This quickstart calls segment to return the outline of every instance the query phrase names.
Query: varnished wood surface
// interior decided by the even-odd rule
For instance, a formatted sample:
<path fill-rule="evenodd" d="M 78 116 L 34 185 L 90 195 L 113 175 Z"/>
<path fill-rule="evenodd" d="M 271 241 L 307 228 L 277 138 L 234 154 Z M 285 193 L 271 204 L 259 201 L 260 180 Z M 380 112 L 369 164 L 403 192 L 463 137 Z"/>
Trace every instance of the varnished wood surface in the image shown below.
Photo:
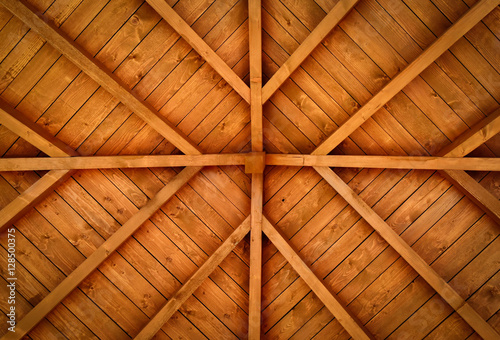
<path fill-rule="evenodd" d="M 290 167 L 268 165 L 264 171 L 263 194 L 264 212 L 308 267 L 364 327 L 377 338 L 479 338 L 468 325 L 377 233 L 313 170 L 298 163 Z M 122 339 L 134 337 L 251 212 L 251 177 L 240 164 L 204 168 L 57 307 L 30 332 L 30 338 L 81 338 Z M 39 16 L 56 27 L 142 101 L 186 136 L 204 154 L 246 154 L 252 150 L 250 105 L 148 4 L 139 0 L 29 1 Z M 478 1 L 424 1 L 359 1 L 279 88 L 263 107 L 263 147 L 267 154 L 309 154 L 392 80 Z M 179 155 L 176 147 L 92 79 L 0 5 L 0 97 L 50 140 L 55 138 L 84 156 Z M 495 288 L 498 284 L 498 225 L 487 213 L 436 171 L 347 167 L 334 170 L 440 276 L 496 330 L 500 329 Z M 455 144 L 500 106 L 498 52 L 500 10 L 498 6 L 333 150 L 333 155 L 378 156 L 434 156 L 449 145 Z M 165 168 L 80 170 L 47 192 L 48 196 L 15 223 L 18 241 L 19 304 L 19 318 L 23 317 L 165 185 L 180 170 Z M 246 236 L 158 332 L 155 338 L 244 338 L 248 337 L 250 239 Z M 262 257 L 262 338 L 350 338 L 347 332 L 265 236 Z M 250 87 L 248 1 L 167 0 L 168 4 L 238 76 Z M 338 2 L 326 0 L 262 0 L 263 84 L 272 77 Z M 46 173 L 26 171 L 0 173 L 0 206 L 5 207 Z M 0 149 L 3 159 L 41 157 L 40 151 L 6 127 L 0 125 Z M 465 173 L 470 184 L 484 189 L 498 203 L 498 172 L 477 171 Z M 498 135 L 486 130 L 477 134 L 480 145 L 466 158 L 498 158 Z M 6 236 L 1 234 L 1 266 L 6 268 Z"/>

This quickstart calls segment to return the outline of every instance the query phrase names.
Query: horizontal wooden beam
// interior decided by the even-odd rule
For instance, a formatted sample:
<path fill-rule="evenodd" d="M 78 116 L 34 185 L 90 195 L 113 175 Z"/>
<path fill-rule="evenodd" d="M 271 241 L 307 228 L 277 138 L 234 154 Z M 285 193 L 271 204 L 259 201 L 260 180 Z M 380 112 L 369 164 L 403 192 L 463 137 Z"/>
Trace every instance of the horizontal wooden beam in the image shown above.
<path fill-rule="evenodd" d="M 479 171 L 500 171 L 500 158 L 456 158 L 413 156 L 379 156 L 357 155 L 332 155 L 322 156 L 310 155 L 288 154 L 266 154 L 266 165 L 299 166 L 307 166 L 365 168 L 413 169 L 439 170 L 444 169 Z"/>
<path fill-rule="evenodd" d="M 190 26 L 169 6 L 165 0 L 146 0 L 179 35 L 189 43 L 207 62 L 244 100 L 250 103 L 250 89 L 236 73 L 220 58 Z"/>
<path fill-rule="evenodd" d="M 266 102 L 302 63 L 331 31 L 353 8 L 359 0 L 340 0 L 323 19 L 318 25 L 300 45 L 287 60 L 278 70 L 265 85 L 262 91 L 262 103 Z"/>
<path fill-rule="evenodd" d="M 20 112 L 0 98 L 0 124 L 7 128 L 46 154 L 53 157 L 77 156 L 78 153 L 62 142 L 48 133 L 40 126 L 34 123 L 27 118 Z"/>
<path fill-rule="evenodd" d="M 374 211 L 337 175 L 330 168 L 324 167 L 315 167 L 315 169 L 333 188 L 340 195 L 372 226 L 375 230 L 413 269 L 456 311 L 479 335 L 485 339 L 499 339 L 500 335 L 473 309 L 469 306 L 465 300 L 445 281 L 384 221 L 378 214 Z"/>
<path fill-rule="evenodd" d="M 245 236 L 250 230 L 250 219 L 248 216 L 204 263 L 182 286 L 168 301 L 152 319 L 147 324 L 134 339 L 139 340 L 148 340 L 152 338 L 170 318 L 177 310 L 194 292 L 229 254 L 235 247 Z"/>
<path fill-rule="evenodd" d="M 185 154 L 202 154 L 197 146 L 187 139 L 185 135 L 159 114 L 152 106 L 138 98 L 128 90 L 116 76 L 107 70 L 104 66 L 82 49 L 70 39 L 59 29 L 48 23 L 37 15 L 21 1 L 17 0 L 0 0 L 0 4 L 5 7 L 12 13 L 32 29 L 39 34 L 49 43 L 90 77 L 131 110 Z"/>
<path fill-rule="evenodd" d="M 144 223 L 148 219 L 159 209 L 185 184 L 203 168 L 200 167 L 191 167 L 183 170 L 177 175 L 167 184 L 145 205 L 103 243 L 81 264 L 69 275 L 22 319 L 16 324 L 16 332 L 7 332 L 3 339 L 7 340 L 20 339 L 30 331 L 34 327 L 90 274 L 104 261 Z"/>
<path fill-rule="evenodd" d="M 315 155 L 325 155 L 329 153 L 352 133 L 358 128 L 416 77 L 465 34 L 489 13 L 499 4 L 499 0 L 481 0 L 476 3 L 467 13 L 454 24 L 439 38 L 432 44 L 418 57 L 411 63 L 364 105 L 319 146 L 311 153 Z"/>
<path fill-rule="evenodd" d="M 449 169 L 454 170 L 483 171 L 500 171 L 500 158 L 461 158 L 413 156 L 387 156 L 333 155 L 324 156 L 289 154 L 271 154 L 257 153 L 240 154 L 173 155 L 115 156 L 47 157 L 15 158 L 0 158 L 0 171 L 60 170 L 79 169 L 138 168 L 199 166 L 214 166 L 245 165 L 246 173 L 261 173 L 266 165 L 293 166 L 316 166 L 362 168 L 414 169 L 435 170 Z"/>
<path fill-rule="evenodd" d="M 268 219 L 264 217 L 262 227 L 263 230 L 270 240 L 316 295 L 325 305 L 337 320 L 354 339 L 373 339 L 372 335 L 367 331 L 359 320 L 349 312 L 325 286 L 322 281 L 318 278 L 284 238 L 269 221 Z"/>
<path fill-rule="evenodd" d="M 18 171 L 41 170 L 72 169 L 95 169 L 118 168 L 139 168 L 201 166 L 245 165 L 246 154 L 208 154 L 206 155 L 158 155 L 132 156 L 128 155 L 122 156 L 93 156 L 71 157 L 56 157 L 10 158 L 0 158 L 0 171 Z"/>

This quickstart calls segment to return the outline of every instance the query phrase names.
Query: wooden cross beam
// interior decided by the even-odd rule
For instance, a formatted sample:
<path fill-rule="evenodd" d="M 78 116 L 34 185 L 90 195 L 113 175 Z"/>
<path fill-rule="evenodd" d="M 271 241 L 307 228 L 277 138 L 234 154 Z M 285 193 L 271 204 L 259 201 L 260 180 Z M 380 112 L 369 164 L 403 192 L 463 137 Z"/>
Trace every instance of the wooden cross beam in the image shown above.
<path fill-rule="evenodd" d="M 249 88 L 237 74 L 219 57 L 189 25 L 167 4 L 165 0 L 147 0 L 148 3 L 155 9 L 157 13 L 161 15 L 166 22 L 195 49 L 220 76 L 225 79 L 228 84 L 246 101 L 250 104 L 250 92 Z"/>
<path fill-rule="evenodd" d="M 499 0 L 481 0 L 476 3 L 466 14 L 455 23 L 439 38 L 433 43 L 418 57 L 394 78 L 352 116 L 311 153 L 314 155 L 325 155 L 330 152 L 366 121 L 385 104 L 390 100 L 449 48 L 497 6 L 500 2 Z"/>
<path fill-rule="evenodd" d="M 324 285 L 295 251 L 286 240 L 266 218 L 264 218 L 263 229 L 264 233 L 268 236 L 271 241 L 285 258 L 328 309 L 354 339 L 373 339 L 373 336 L 369 333 L 358 319 L 350 313 Z"/>
<path fill-rule="evenodd" d="M 318 25 L 300 45 L 264 86 L 262 93 L 262 103 L 265 103 L 281 86 L 302 63 L 331 31 L 352 9 L 360 0 L 340 0 L 323 19 Z"/>
<path fill-rule="evenodd" d="M 20 339 L 25 335 L 33 328 L 68 295 L 90 274 L 118 248 L 122 244 L 147 220 L 169 200 L 173 195 L 202 169 L 201 167 L 190 167 L 184 169 L 178 174 L 167 184 L 145 205 L 102 244 L 82 263 L 39 303 L 21 320 L 16 324 L 16 332 L 8 332 L 2 339 L 9 340 Z"/>
<path fill-rule="evenodd" d="M 337 175 L 329 167 L 315 167 L 315 169 L 334 189 L 340 195 L 363 217 L 392 248 L 401 255 L 401 257 L 436 291 L 483 339 L 498 339 L 500 335 L 444 280 L 383 220 L 378 214 L 374 211 Z"/>
<path fill-rule="evenodd" d="M 245 166 L 245 170 L 252 173 L 251 194 L 251 221 L 250 244 L 250 267 L 249 290 L 249 323 L 248 336 L 250 340 L 258 340 L 261 336 L 261 294 L 262 284 L 261 280 L 262 274 L 262 235 L 263 183 L 263 173 L 265 165 L 265 159 L 263 151 L 262 100 L 262 29 L 261 0 L 248 0 L 249 28 L 249 51 L 250 85 L 250 108 L 251 142 L 252 152 Z"/>
<path fill-rule="evenodd" d="M 46 22 L 38 16 L 26 5 L 22 2 L 17 0 L 0 0 L 1 4 L 22 21 L 39 34 L 48 42 L 95 81 L 126 106 L 185 154 L 202 154 L 197 146 L 187 139 L 187 137 L 169 122 L 158 114 L 156 110 L 149 104 L 141 100 L 129 91 L 116 76 L 110 72 L 96 60 L 89 55 L 70 39 L 66 38 L 63 32 Z"/>
<path fill-rule="evenodd" d="M 151 339 L 181 306 L 229 254 L 250 230 L 250 219 L 248 216 L 233 232 L 204 263 L 181 287 L 168 301 L 160 310 L 147 324 L 134 339 L 141 340 Z"/>

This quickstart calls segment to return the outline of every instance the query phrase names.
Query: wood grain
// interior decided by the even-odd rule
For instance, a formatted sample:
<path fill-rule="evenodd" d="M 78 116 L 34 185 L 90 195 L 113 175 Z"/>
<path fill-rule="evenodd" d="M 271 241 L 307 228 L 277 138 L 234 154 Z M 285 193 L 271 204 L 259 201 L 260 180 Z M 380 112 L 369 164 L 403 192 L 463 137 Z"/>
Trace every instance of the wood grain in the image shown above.
<path fill-rule="evenodd" d="M 151 339 L 170 318 L 177 310 L 193 293 L 215 269 L 228 255 L 250 230 L 250 221 L 248 217 L 223 243 L 185 283 L 169 300 L 153 318 L 148 323 L 134 339 Z"/>

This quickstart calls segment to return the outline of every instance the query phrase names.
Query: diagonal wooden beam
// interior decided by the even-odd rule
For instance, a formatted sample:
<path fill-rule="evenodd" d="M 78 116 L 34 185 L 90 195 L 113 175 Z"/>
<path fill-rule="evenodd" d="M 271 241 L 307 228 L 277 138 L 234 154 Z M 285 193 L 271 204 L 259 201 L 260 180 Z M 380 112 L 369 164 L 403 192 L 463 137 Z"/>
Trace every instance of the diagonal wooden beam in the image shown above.
<path fill-rule="evenodd" d="M 280 252 L 306 283 L 346 330 L 354 339 L 373 339 L 373 336 L 368 332 L 357 318 L 349 313 L 341 303 L 337 299 L 324 285 L 295 251 L 285 239 L 265 217 L 262 226 L 264 232 Z"/>
<path fill-rule="evenodd" d="M 163 188 L 144 206 L 124 224 L 110 237 L 93 253 L 69 275 L 21 320 L 16 324 L 16 332 L 7 332 L 2 339 L 7 340 L 20 339 L 30 331 L 34 327 L 90 274 L 104 261 L 124 242 L 147 220 L 159 209 L 185 184 L 203 168 L 199 167 L 190 167 L 184 169 L 177 175 Z"/>
<path fill-rule="evenodd" d="M 454 309 L 479 335 L 485 339 L 499 339 L 500 335 L 444 280 L 383 220 L 378 214 L 374 211 L 338 176 L 329 167 L 315 167 L 316 171 L 373 227 L 376 231 L 422 278 Z"/>
<path fill-rule="evenodd" d="M 452 143 L 440 151 L 438 155 L 445 157 L 463 157 L 500 132 L 500 108 L 499 108 L 469 130 L 462 134 Z M 500 201 L 479 183 L 465 172 L 457 170 L 444 170 L 439 173 L 449 181 L 491 217 L 495 221 L 500 225 Z"/>
<path fill-rule="evenodd" d="M 395 77 L 330 136 L 311 153 L 315 155 L 325 155 L 330 152 L 366 121 L 376 112 L 399 92 L 442 54 L 497 6 L 500 2 L 499 0 L 480 0 L 471 9 L 454 24 L 439 38 L 432 44 L 417 58 Z"/>
<path fill-rule="evenodd" d="M 183 285 L 168 301 L 140 332 L 134 339 L 141 340 L 151 339 L 180 307 L 229 254 L 250 230 L 250 219 L 248 216 L 240 225 L 205 262 Z"/>
<path fill-rule="evenodd" d="M 283 154 L 266 154 L 266 165 L 297 166 L 320 166 L 335 167 L 397 169 L 416 169 L 439 170 L 445 169 L 479 171 L 500 171 L 500 158 L 460 158 L 411 156 L 381 156 L 359 155 L 317 155 Z M 0 170 L 2 168 L 0 159 Z"/>
<path fill-rule="evenodd" d="M 27 119 L 22 113 L 12 107 L 0 98 L 0 123 L 13 132 L 17 134 L 36 147 L 50 156 L 59 157 L 78 155 L 78 153 L 62 142 L 44 131 L 41 127 Z M 0 211 L 0 231 L 4 230 L 28 212 L 32 208 L 41 201 L 59 185 L 71 177 L 75 171 L 63 170 L 55 170 L 46 174 L 30 187 L 13 200 Z"/>
<path fill-rule="evenodd" d="M 7 128 L 46 154 L 52 157 L 59 157 L 76 156 L 80 154 L 67 145 L 51 135 L 44 130 L 39 125 L 32 122 L 20 112 L 0 98 L 0 123 Z"/>
<path fill-rule="evenodd" d="M 318 25 L 300 45 L 264 86 L 262 93 L 262 103 L 266 102 L 302 63 L 331 31 L 353 8 L 359 0 L 340 0 L 323 19 Z"/>
<path fill-rule="evenodd" d="M 0 210 L 0 232 L 6 229 L 26 214 L 29 210 L 35 206 L 51 193 L 52 193 L 55 188 L 68 179 L 76 172 L 73 170 L 52 170 L 43 176 L 27 189 L 23 192 L 7 205 Z"/>
<path fill-rule="evenodd" d="M 249 0 L 248 4 L 249 20 L 249 56 L 250 78 L 250 94 L 251 124 L 251 139 L 252 151 L 257 152 L 263 151 L 262 109 L 262 31 L 261 8 L 261 0 Z"/>
<path fill-rule="evenodd" d="M 437 155 L 443 157 L 464 157 L 478 147 L 500 132 L 500 108 L 491 113 L 484 119 L 462 134 L 450 144 L 442 149 L 440 151 Z"/>
<path fill-rule="evenodd" d="M 81 69 L 89 76 L 146 122 L 185 154 L 202 154 L 197 146 L 187 139 L 182 132 L 168 122 L 165 118 L 161 117 L 153 107 L 147 103 L 141 100 L 129 91 L 121 81 L 90 55 L 71 40 L 65 36 L 62 31 L 46 22 L 36 14 L 21 1 L 15 0 L 0 0 L 0 4 L 5 7 L 28 26 L 39 34 L 68 59 Z"/>
<path fill-rule="evenodd" d="M 179 35 L 183 37 L 207 62 L 221 77 L 225 79 L 228 84 L 246 101 L 250 104 L 250 91 L 248 87 L 238 75 L 215 53 L 193 29 L 169 6 L 165 0 L 146 0 Z"/>

